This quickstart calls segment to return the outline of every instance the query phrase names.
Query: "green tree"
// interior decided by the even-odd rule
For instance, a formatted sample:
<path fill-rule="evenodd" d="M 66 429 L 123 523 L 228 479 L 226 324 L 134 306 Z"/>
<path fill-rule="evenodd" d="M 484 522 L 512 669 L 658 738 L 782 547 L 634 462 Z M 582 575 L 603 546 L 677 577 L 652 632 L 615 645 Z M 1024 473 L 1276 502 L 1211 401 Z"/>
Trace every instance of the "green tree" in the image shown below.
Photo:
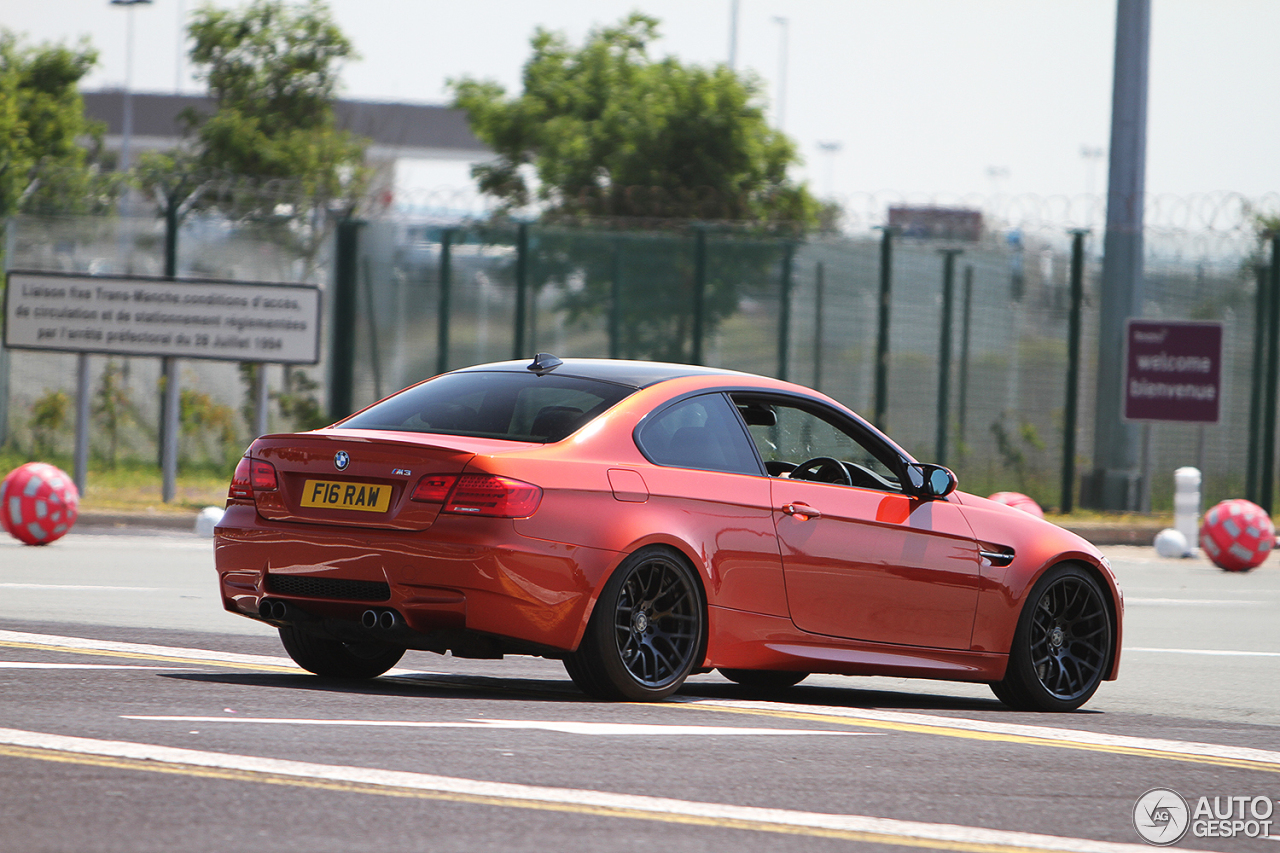
<path fill-rule="evenodd" d="M 334 110 L 341 61 L 355 57 L 352 45 L 334 22 L 327 6 L 318 0 L 295 6 L 279 0 L 257 0 L 241 10 L 221 9 L 207 4 L 195 13 L 189 31 L 193 44 L 190 54 L 198 76 L 205 81 L 218 109 L 209 117 L 188 116 L 197 139 L 195 163 L 207 172 L 296 182 L 299 192 L 313 207 L 353 203 L 362 186 L 364 141 L 337 127 Z"/>
<path fill-rule="evenodd" d="M 0 28 L 0 221 L 16 213 L 32 211 L 89 212 L 111 206 L 118 189 L 118 179 L 99 169 L 103 126 L 86 118 L 78 83 L 97 61 L 97 53 L 84 41 L 75 48 L 45 44 L 38 47 L 25 46 L 14 34 Z"/>
<path fill-rule="evenodd" d="M 466 111 L 475 134 L 495 150 L 497 160 L 472 169 L 481 190 L 499 199 L 506 213 L 537 203 L 546 223 L 567 224 L 603 217 L 624 217 L 663 233 L 610 240 L 569 228 L 540 228 L 529 268 L 535 301 L 546 287 L 559 294 L 557 305 L 571 325 L 596 322 L 611 309 L 618 317 L 618 349 L 624 357 L 682 361 L 690 358 L 696 327 L 708 337 L 748 299 L 775 293 L 787 240 L 817 226 L 824 211 L 805 187 L 789 180 L 788 169 L 798 161 L 794 144 L 766 121 L 760 81 L 720 66 L 705 68 L 648 56 L 648 46 L 658 37 L 658 21 L 636 12 L 614 26 L 593 30 L 581 48 L 571 47 L 563 36 L 539 29 L 531 40 L 533 55 L 523 68 L 523 92 L 510 98 L 498 83 L 465 78 L 450 81 L 455 107 Z M 734 223 L 705 232 L 707 255 L 700 272 L 693 226 L 705 229 L 710 222 Z"/>
<path fill-rule="evenodd" d="M 798 160 L 793 142 L 766 122 L 760 81 L 720 65 L 710 68 L 685 65 L 674 59 L 652 60 L 646 50 L 658 35 L 658 20 L 635 12 L 615 26 L 592 31 L 580 49 L 573 49 L 562 36 L 539 28 L 532 40 L 533 55 L 523 71 L 523 93 L 509 98 L 500 84 L 463 77 L 449 82 L 456 107 L 467 111 L 473 132 L 496 151 L 497 161 L 473 169 L 481 189 L 513 209 L 539 199 L 548 213 L 564 214 L 816 224 L 820 207 L 805 187 L 790 182 L 786 170 Z M 528 166 L 537 174 L 536 188 L 529 185 Z"/>
<path fill-rule="evenodd" d="M 368 179 L 363 163 L 366 142 L 337 127 L 334 109 L 341 61 L 354 57 L 353 47 L 334 22 L 327 6 L 318 0 L 297 4 L 277 0 L 257 0 L 240 9 L 226 9 L 207 4 L 194 12 L 188 33 L 193 44 L 189 54 L 197 76 L 205 81 L 216 108 L 211 114 L 185 112 L 186 140 L 178 151 L 145 153 L 139 160 L 137 181 L 156 198 L 161 213 L 184 214 L 191 209 L 215 209 L 234 220 L 262 222 L 278 229 L 278 235 L 312 261 L 330 232 L 330 213 L 351 211 L 359 203 Z"/>

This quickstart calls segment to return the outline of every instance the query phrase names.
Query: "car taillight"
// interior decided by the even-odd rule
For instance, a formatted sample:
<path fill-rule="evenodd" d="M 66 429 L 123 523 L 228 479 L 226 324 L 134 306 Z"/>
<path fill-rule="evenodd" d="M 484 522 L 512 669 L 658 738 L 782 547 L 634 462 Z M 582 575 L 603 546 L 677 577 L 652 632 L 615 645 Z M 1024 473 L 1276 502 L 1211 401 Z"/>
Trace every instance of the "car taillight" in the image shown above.
<path fill-rule="evenodd" d="M 450 490 L 457 481 L 457 475 L 449 474 L 430 474 L 423 477 L 416 486 L 411 496 L 411 500 L 420 502 L 437 503 L 444 503 L 448 496 Z"/>
<path fill-rule="evenodd" d="M 442 512 L 480 516 L 517 518 L 529 516 L 538 508 L 543 491 L 537 486 L 510 478 L 486 474 L 433 474 L 424 476 L 419 482 L 411 496 L 412 500 L 443 504 Z"/>
<path fill-rule="evenodd" d="M 278 487 L 277 476 L 274 466 L 265 461 L 242 457 L 238 463 L 232 478 L 228 494 L 228 500 L 252 500 L 255 491 L 272 491 Z"/>
<path fill-rule="evenodd" d="M 228 500 L 235 500 L 252 499 L 253 495 L 250 477 L 251 461 L 248 457 L 242 457 L 239 461 L 233 474 L 228 495 Z"/>
<path fill-rule="evenodd" d="M 270 491 L 277 489 L 277 475 L 274 466 L 267 462 L 259 460 L 252 460 L 252 467 L 251 480 L 254 491 Z"/>
<path fill-rule="evenodd" d="M 533 514 L 540 502 L 542 491 L 539 487 L 520 481 L 495 475 L 469 474 L 460 477 L 443 508 L 443 512 L 502 517 L 523 517 Z"/>

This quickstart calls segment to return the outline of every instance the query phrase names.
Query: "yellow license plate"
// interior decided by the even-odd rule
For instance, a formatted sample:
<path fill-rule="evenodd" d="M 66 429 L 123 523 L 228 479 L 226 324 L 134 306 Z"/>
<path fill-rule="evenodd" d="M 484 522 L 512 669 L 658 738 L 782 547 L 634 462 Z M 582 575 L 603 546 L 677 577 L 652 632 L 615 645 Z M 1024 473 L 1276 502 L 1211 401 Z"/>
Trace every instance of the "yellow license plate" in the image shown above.
<path fill-rule="evenodd" d="M 340 509 L 374 512 L 385 512 L 389 508 L 392 489 L 391 485 L 378 485 L 306 479 L 301 502 L 302 507 Z"/>

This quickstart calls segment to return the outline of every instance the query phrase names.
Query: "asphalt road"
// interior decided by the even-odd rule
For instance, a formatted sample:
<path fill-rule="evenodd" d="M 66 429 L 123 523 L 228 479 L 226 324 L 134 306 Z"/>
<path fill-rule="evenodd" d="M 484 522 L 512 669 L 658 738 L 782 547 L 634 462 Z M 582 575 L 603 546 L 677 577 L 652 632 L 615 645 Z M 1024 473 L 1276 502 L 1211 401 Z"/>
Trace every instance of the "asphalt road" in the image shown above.
<path fill-rule="evenodd" d="M 970 851 L 1146 849 L 1132 822 L 1135 802 L 1151 788 L 1170 788 L 1196 809 L 1266 812 L 1280 830 L 1280 561 L 1246 575 L 1228 575 L 1199 560 L 1161 560 L 1146 548 L 1107 548 L 1127 595 L 1122 679 L 1105 685 L 1081 713 L 1041 716 L 1005 711 L 984 686 L 893 679 L 817 676 L 774 696 L 753 695 L 712 674 L 696 677 L 672 700 L 652 705 L 590 702 L 574 689 L 558 663 L 532 658 L 474 661 L 411 652 L 391 675 L 358 686 L 315 678 L 290 664 L 271 629 L 220 610 L 209 541 L 187 534 L 74 533 L 49 547 L 31 548 L 0 541 L 0 851 L 380 851 L 901 850 L 907 847 Z M 1178 848 L 1280 852 L 1278 841 L 1245 837 L 1243 828 L 1232 837 L 1184 837 Z"/>

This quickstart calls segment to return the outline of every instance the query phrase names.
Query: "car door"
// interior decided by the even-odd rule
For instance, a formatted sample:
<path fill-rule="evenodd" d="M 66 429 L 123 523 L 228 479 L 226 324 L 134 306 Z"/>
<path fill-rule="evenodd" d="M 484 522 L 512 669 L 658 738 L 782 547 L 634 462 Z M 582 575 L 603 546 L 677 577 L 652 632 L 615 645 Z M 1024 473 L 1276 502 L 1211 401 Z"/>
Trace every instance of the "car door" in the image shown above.
<path fill-rule="evenodd" d="M 770 474 L 775 526 L 782 558 L 785 587 L 792 621 L 806 632 L 850 639 L 922 647 L 965 649 L 970 647 L 978 590 L 980 561 L 978 546 L 957 504 L 945 498 L 930 500 L 909 495 L 898 485 L 897 454 L 873 434 L 839 412 L 814 401 L 734 395 L 734 399 Z M 846 478 L 825 462 L 804 473 L 794 468 L 818 456 L 841 462 L 853 484 L 800 479 L 806 475 L 842 481 Z"/>

